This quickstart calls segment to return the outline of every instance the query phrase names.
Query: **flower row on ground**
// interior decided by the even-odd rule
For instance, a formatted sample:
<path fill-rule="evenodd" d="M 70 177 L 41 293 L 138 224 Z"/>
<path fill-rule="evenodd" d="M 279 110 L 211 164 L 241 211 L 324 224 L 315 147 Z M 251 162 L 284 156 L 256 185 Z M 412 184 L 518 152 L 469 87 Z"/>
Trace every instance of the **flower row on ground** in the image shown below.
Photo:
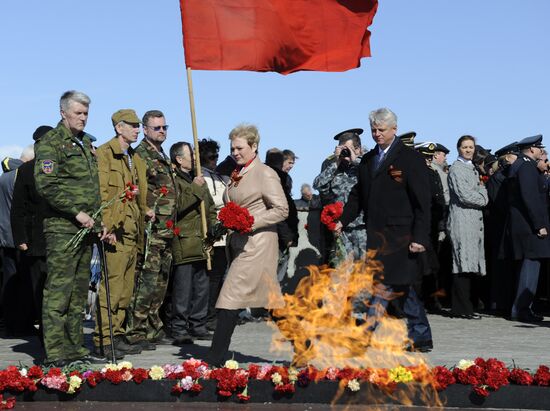
<path fill-rule="evenodd" d="M 245 368 L 240 368 L 238 363 L 232 360 L 227 361 L 224 367 L 212 369 L 203 360 L 189 359 L 178 365 L 153 366 L 149 369 L 135 368 L 128 362 L 106 365 L 100 369 L 43 368 L 37 365 L 29 368 L 10 366 L 0 372 L 0 409 L 13 408 L 15 401 L 13 397 L 5 399 L 1 394 L 8 392 L 36 391 L 41 385 L 48 389 L 70 394 L 78 392 L 84 384 L 94 387 L 104 381 L 116 384 L 133 382 L 139 384 L 146 380 L 173 380 L 172 394 L 180 394 L 186 392 L 197 394 L 201 392 L 203 388 L 201 381 L 210 380 L 216 381 L 218 396 L 229 397 L 235 395 L 243 402 L 249 400 L 248 384 L 251 380 L 272 381 L 275 391 L 291 395 L 297 386 L 306 387 L 311 383 L 323 381 L 335 381 L 348 390 L 354 392 L 359 391 L 362 384 L 369 383 L 382 389 L 392 391 L 396 389 L 398 383 L 416 383 L 434 388 L 440 392 L 452 384 L 470 384 L 477 395 L 484 396 L 508 384 L 550 386 L 550 369 L 542 364 L 534 373 L 518 368 L 508 368 L 501 360 L 476 358 L 474 361 L 462 360 L 454 367 L 449 368 L 441 366 L 430 368 L 425 365 L 404 367 L 400 366 L 391 369 L 379 368 L 334 368 L 318 369 L 312 366 L 300 369 L 275 365 L 260 365 L 252 364 Z"/>

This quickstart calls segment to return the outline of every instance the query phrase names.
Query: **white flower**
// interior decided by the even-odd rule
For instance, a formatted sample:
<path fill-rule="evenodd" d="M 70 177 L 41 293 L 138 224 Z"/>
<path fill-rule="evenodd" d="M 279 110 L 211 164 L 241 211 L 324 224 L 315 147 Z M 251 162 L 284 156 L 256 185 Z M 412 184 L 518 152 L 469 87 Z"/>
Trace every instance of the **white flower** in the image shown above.
<path fill-rule="evenodd" d="M 131 369 L 133 368 L 133 366 L 131 362 L 127 361 L 122 361 L 118 363 L 118 370 L 122 370 L 122 368 Z"/>
<path fill-rule="evenodd" d="M 470 360 L 461 359 L 458 363 L 456 367 L 462 370 L 465 370 L 474 365 L 475 365 L 475 362 Z"/>
<path fill-rule="evenodd" d="M 356 392 L 360 390 L 360 384 L 358 380 L 356 379 L 351 379 L 353 380 L 349 380 L 347 384 L 347 388 L 351 390 L 349 391 Z"/>
<path fill-rule="evenodd" d="M 180 380 L 180 385 L 183 389 L 187 391 L 190 390 L 193 385 L 193 380 L 190 376 L 186 376 L 186 377 Z"/>
<path fill-rule="evenodd" d="M 28 372 L 26 368 L 23 368 L 19 370 L 21 375 L 21 376 L 25 377 L 27 376 L 27 372 Z"/>
<path fill-rule="evenodd" d="M 282 376 L 278 373 L 276 372 L 272 374 L 271 379 L 273 383 L 277 385 L 282 384 Z"/>
<path fill-rule="evenodd" d="M 239 367 L 239 365 L 237 361 L 233 360 L 227 360 L 224 365 L 225 368 L 232 369 L 238 369 Z"/>
<path fill-rule="evenodd" d="M 154 367 L 153 365 L 149 371 L 149 375 L 152 380 L 159 380 L 165 377 L 164 369 L 162 367 L 158 366 L 155 365 Z"/>
<path fill-rule="evenodd" d="M 80 387 L 82 383 L 82 379 L 79 377 L 75 375 L 69 377 L 69 387 L 67 391 L 70 394 L 74 393 Z"/>

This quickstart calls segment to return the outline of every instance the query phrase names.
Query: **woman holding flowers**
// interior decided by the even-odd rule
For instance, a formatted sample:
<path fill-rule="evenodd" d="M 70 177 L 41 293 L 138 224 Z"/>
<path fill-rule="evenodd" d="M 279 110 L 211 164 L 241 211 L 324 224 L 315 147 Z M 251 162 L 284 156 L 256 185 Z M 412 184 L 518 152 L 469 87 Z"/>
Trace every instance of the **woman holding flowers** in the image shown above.
<path fill-rule="evenodd" d="M 276 225 L 288 217 L 288 204 L 277 174 L 269 167 L 261 163 L 257 155 L 260 138 L 257 128 L 252 125 L 239 125 L 228 134 L 231 141 L 231 153 L 237 164 L 237 168 L 233 171 L 230 182 L 224 194 L 225 203 L 232 202 L 247 209 L 253 218 L 253 222 L 249 230 L 234 231 L 230 233 L 227 240 L 229 269 L 216 305 L 218 317 L 212 344 L 207 361 L 214 366 L 222 366 L 241 309 L 248 307 L 274 309 L 284 305 L 276 273 L 278 257 L 278 239 Z"/>

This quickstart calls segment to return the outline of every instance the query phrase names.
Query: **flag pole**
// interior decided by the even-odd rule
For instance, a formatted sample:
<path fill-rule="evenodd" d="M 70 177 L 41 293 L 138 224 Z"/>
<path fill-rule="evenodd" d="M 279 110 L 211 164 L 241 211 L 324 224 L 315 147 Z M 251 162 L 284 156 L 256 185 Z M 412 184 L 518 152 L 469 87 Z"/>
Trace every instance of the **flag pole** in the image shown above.
<path fill-rule="evenodd" d="M 186 70 L 187 74 L 188 90 L 190 106 L 192 129 L 194 144 L 195 172 L 196 176 L 202 176 L 202 172 L 200 160 L 200 155 L 195 111 L 194 98 L 192 80 L 191 68 L 189 66 Z M 207 224 L 206 217 L 205 202 L 201 201 L 200 207 L 201 223 L 204 240 L 207 236 Z M 209 250 L 205 249 L 207 264 L 207 270 L 212 270 L 212 264 Z"/>

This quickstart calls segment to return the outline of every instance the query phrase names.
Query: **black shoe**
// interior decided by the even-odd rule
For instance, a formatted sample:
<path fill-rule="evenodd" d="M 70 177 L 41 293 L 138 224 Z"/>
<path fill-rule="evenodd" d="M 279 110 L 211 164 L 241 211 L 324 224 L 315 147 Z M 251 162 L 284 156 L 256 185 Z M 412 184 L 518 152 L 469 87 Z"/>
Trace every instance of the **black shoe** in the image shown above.
<path fill-rule="evenodd" d="M 527 323 L 539 323 L 544 321 L 544 317 L 541 315 L 533 313 L 528 313 L 530 314 L 519 316 L 512 316 L 510 319 L 513 321 L 515 321 Z"/>
<path fill-rule="evenodd" d="M 47 361 L 46 360 L 43 364 L 43 367 L 48 368 L 54 368 L 52 367 L 58 368 L 62 368 L 66 366 L 70 363 L 68 360 L 60 359 L 59 360 Z"/>
<path fill-rule="evenodd" d="M 93 356 L 97 358 L 102 358 L 104 363 L 107 362 L 111 362 L 113 357 L 112 355 L 111 344 L 103 346 L 103 348 L 98 347 L 94 347 Z M 125 354 L 124 352 L 120 351 L 115 347 L 115 358 L 116 360 L 120 360 L 124 358 Z"/>
<path fill-rule="evenodd" d="M 195 339 L 200 340 L 204 340 L 211 341 L 213 337 L 213 333 L 212 333 L 208 331 L 204 331 L 202 332 L 190 332 L 190 336 Z"/>
<path fill-rule="evenodd" d="M 142 351 L 152 351 L 156 350 L 156 344 L 150 341 L 146 340 L 140 340 L 135 343 L 134 343 L 130 345 L 135 345 L 140 347 Z"/>
<path fill-rule="evenodd" d="M 114 338 L 115 353 L 118 352 L 120 353 L 133 355 L 134 354 L 140 354 L 142 351 L 142 347 L 139 345 L 133 344 L 129 344 L 125 342 L 123 337 L 121 336 L 118 336 Z"/>
<path fill-rule="evenodd" d="M 179 345 L 193 344 L 193 338 L 188 334 L 181 334 L 183 335 L 174 337 L 173 344 L 174 345 L 176 345 L 181 346 Z"/>
<path fill-rule="evenodd" d="M 411 345 L 406 346 L 406 351 L 413 352 L 419 352 L 423 353 L 430 352 L 433 348 L 433 341 L 431 340 L 426 340 L 422 341 L 415 342 Z"/>
<path fill-rule="evenodd" d="M 472 313 L 474 314 L 458 314 L 450 313 L 449 315 L 453 318 L 467 319 L 474 320 L 478 320 L 482 319 L 482 316 L 478 314 Z"/>
<path fill-rule="evenodd" d="M 106 364 L 106 358 L 102 356 L 98 356 L 93 354 L 89 354 L 78 358 L 74 359 L 71 360 L 71 364 Z M 122 358 L 117 357 L 117 360 Z M 103 352 L 107 351 L 105 348 Z M 108 360 L 111 357 L 107 357 Z"/>

